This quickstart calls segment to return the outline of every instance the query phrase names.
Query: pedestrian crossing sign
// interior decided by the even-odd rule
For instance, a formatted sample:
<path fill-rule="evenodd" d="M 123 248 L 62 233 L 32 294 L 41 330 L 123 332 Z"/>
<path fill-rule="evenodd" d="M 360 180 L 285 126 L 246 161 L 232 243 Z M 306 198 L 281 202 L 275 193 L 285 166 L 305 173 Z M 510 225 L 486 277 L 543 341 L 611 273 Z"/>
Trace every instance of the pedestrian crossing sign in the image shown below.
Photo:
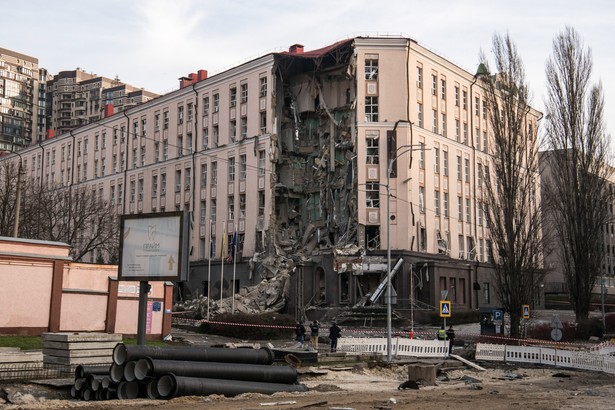
<path fill-rule="evenodd" d="M 522 315 L 523 319 L 529 319 L 530 317 L 530 306 L 528 305 L 522 305 Z"/>
<path fill-rule="evenodd" d="M 451 301 L 441 300 L 440 303 L 440 317 L 451 317 L 452 310 L 451 307 Z"/>

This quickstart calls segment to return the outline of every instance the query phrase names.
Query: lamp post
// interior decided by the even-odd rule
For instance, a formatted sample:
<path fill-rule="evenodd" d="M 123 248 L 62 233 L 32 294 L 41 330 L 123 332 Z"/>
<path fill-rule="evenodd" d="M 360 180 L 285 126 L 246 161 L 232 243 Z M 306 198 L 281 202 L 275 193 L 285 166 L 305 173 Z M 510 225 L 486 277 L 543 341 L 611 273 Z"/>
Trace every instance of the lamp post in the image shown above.
<path fill-rule="evenodd" d="M 390 228 L 390 222 L 391 218 L 390 209 L 390 177 L 393 165 L 399 156 L 418 149 L 424 149 L 423 145 L 416 146 L 411 144 L 407 144 L 395 148 L 395 150 L 388 150 L 393 154 L 389 161 L 387 169 L 386 185 L 387 197 L 386 207 L 387 219 L 387 282 L 386 286 L 387 322 L 387 361 L 389 364 L 392 360 L 392 310 L 391 301 L 392 297 L 391 276 L 391 251 Z M 412 124 L 410 121 L 402 120 L 397 120 L 392 131 L 394 136 L 399 123 L 403 122 L 408 123 L 410 127 L 411 141 L 412 143 Z M 397 152 L 404 149 L 401 153 Z M 413 304 L 410 308 L 413 309 Z"/>

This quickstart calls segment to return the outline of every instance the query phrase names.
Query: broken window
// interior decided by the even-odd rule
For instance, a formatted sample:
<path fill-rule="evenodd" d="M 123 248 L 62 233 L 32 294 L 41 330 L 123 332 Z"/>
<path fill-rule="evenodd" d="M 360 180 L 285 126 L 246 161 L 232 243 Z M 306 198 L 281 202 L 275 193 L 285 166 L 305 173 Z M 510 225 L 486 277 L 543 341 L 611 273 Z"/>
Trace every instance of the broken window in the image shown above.
<path fill-rule="evenodd" d="M 185 171 L 184 178 L 185 182 L 184 187 L 185 185 L 185 190 L 190 190 L 191 184 L 191 168 L 186 168 Z"/>
<path fill-rule="evenodd" d="M 181 170 L 176 170 L 175 173 L 175 179 L 176 187 L 175 192 L 181 192 Z"/>
<path fill-rule="evenodd" d="M 465 259 L 464 243 L 465 243 L 463 235 L 459 235 L 458 237 L 459 253 L 459 259 Z"/>
<path fill-rule="evenodd" d="M 378 226 L 365 226 L 365 242 L 368 249 L 380 249 L 380 231 Z"/>
<path fill-rule="evenodd" d="M 245 219 L 246 215 L 246 195 L 244 194 L 240 194 L 239 199 L 239 218 L 241 219 Z"/>
<path fill-rule="evenodd" d="M 258 216 L 263 216 L 265 213 L 265 192 L 263 191 L 258 191 Z"/>
<path fill-rule="evenodd" d="M 184 107 L 182 106 L 178 106 L 177 116 L 178 120 L 177 119 L 179 125 L 183 124 L 184 114 Z"/>
<path fill-rule="evenodd" d="M 219 111 L 219 94 L 215 93 L 217 94 L 213 94 L 213 112 L 215 113 Z"/>
<path fill-rule="evenodd" d="M 231 120 L 229 124 L 229 142 L 231 143 L 235 143 L 236 141 L 236 122 L 235 120 Z"/>
<path fill-rule="evenodd" d="M 218 147 L 219 141 L 219 128 L 216 124 L 214 127 L 213 125 L 213 148 L 214 148 Z"/>
<path fill-rule="evenodd" d="M 240 121 L 240 135 L 242 140 L 246 138 L 247 136 L 247 119 L 246 117 L 242 117 Z"/>
<path fill-rule="evenodd" d="M 365 122 L 378 122 L 378 96 L 367 96 L 365 99 Z"/>
<path fill-rule="evenodd" d="M 377 80 L 378 78 L 378 59 L 369 58 L 371 59 L 365 59 L 365 79 L 368 80 Z"/>
<path fill-rule="evenodd" d="M 306 205 L 307 207 L 306 211 L 308 218 L 312 221 L 316 221 L 321 219 L 321 208 L 320 193 L 314 193 L 308 200 Z"/>
<path fill-rule="evenodd" d="M 228 219 L 229 221 L 233 221 L 235 218 L 235 209 L 234 196 L 232 195 L 228 197 Z"/>
<path fill-rule="evenodd" d="M 267 112 L 265 111 L 261 111 L 259 115 L 260 121 L 259 119 L 260 125 L 260 133 L 262 134 L 266 134 L 267 132 Z"/>
<path fill-rule="evenodd" d="M 209 96 L 205 96 L 204 98 L 203 96 L 203 117 L 208 116 L 209 112 L 210 105 L 210 101 Z"/>
<path fill-rule="evenodd" d="M 242 154 L 241 156 L 240 154 L 239 173 L 240 171 L 239 178 L 240 180 L 244 180 L 246 179 L 247 169 L 247 159 L 246 154 Z"/>
<path fill-rule="evenodd" d="M 237 96 L 237 89 L 236 87 L 232 87 L 231 89 L 230 87 L 229 95 L 230 107 L 234 107 L 236 106 Z"/>
<path fill-rule="evenodd" d="M 228 163 L 228 181 L 230 182 L 234 182 L 235 180 L 235 159 L 234 157 L 230 157 Z"/>
<path fill-rule="evenodd" d="M 264 176 L 265 174 L 265 150 L 259 150 L 258 155 L 258 175 L 260 176 Z"/>
<path fill-rule="evenodd" d="M 476 252 L 474 240 L 474 238 L 468 235 L 467 240 L 468 260 L 474 260 Z"/>
<path fill-rule="evenodd" d="M 339 281 L 340 281 L 339 285 L 340 293 L 339 297 L 340 299 L 340 304 L 346 304 L 350 302 L 349 296 L 350 294 L 350 276 L 348 272 L 342 272 L 339 276 Z"/>
<path fill-rule="evenodd" d="M 267 94 L 267 77 L 260 77 L 260 81 L 259 94 L 260 97 L 265 97 Z"/>
<path fill-rule="evenodd" d="M 210 211 L 211 213 L 210 218 L 212 223 L 215 223 L 217 219 L 217 200 L 214 198 L 210 200 Z"/>
<path fill-rule="evenodd" d="M 419 186 L 419 209 L 421 213 L 424 213 L 425 211 L 425 187 L 421 186 L 420 188 Z"/>
<path fill-rule="evenodd" d="M 207 149 L 209 144 L 209 129 L 208 127 L 204 127 L 203 129 L 202 146 L 203 149 Z"/>
<path fill-rule="evenodd" d="M 166 173 L 162 173 L 161 176 L 161 195 L 165 195 L 166 193 L 166 181 L 167 183 L 166 177 Z"/>
<path fill-rule="evenodd" d="M 201 185 L 200 183 L 201 189 L 206 189 L 207 185 L 207 164 L 205 163 L 203 164 L 201 164 Z"/>
<path fill-rule="evenodd" d="M 215 161 L 214 160 L 211 164 L 211 185 L 213 186 L 217 185 L 217 162 Z"/>
<path fill-rule="evenodd" d="M 241 86 L 241 103 L 246 103 L 248 99 L 248 84 L 246 83 L 242 83 Z"/>
<path fill-rule="evenodd" d="M 367 182 L 366 185 L 366 208 L 379 208 L 379 201 L 380 197 L 379 192 L 379 183 L 373 182 Z"/>
<path fill-rule="evenodd" d="M 366 138 L 366 156 L 367 154 L 366 163 L 369 164 L 379 164 L 379 140 L 376 138 Z"/>
<path fill-rule="evenodd" d="M 420 235 L 419 239 L 420 245 L 420 250 L 422 251 L 426 251 L 427 249 L 427 231 L 425 227 L 421 227 L 420 230 Z"/>

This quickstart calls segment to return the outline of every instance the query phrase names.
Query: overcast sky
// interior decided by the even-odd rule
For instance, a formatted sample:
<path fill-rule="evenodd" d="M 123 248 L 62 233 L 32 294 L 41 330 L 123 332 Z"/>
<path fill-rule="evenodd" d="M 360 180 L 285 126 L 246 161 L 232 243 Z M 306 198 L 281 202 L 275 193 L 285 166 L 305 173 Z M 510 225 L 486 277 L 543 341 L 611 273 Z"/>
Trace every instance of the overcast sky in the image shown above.
<path fill-rule="evenodd" d="M 300 43 L 308 50 L 317 49 L 342 39 L 360 35 L 392 34 L 410 37 L 472 73 L 477 69 L 480 49 L 489 55 L 493 33 L 509 34 L 517 46 L 524 61 L 535 107 L 542 110 L 545 91 L 544 63 L 551 53 L 553 38 L 568 24 L 576 29 L 593 52 L 594 81 L 601 81 L 605 92 L 607 128 L 612 135 L 615 124 L 615 0 L 531 0 L 498 1 L 442 0 L 437 1 L 397 0 L 336 0 L 286 1 L 276 0 L 105 0 L 22 0 L 3 5 L 0 29 L 0 46 L 38 58 L 39 66 L 46 67 L 51 74 L 80 67 L 86 71 L 113 78 L 117 75 L 121 81 L 158 93 L 165 93 L 178 88 L 178 78 L 203 68 L 214 74 L 272 51 L 286 51 L 291 44 Z"/>

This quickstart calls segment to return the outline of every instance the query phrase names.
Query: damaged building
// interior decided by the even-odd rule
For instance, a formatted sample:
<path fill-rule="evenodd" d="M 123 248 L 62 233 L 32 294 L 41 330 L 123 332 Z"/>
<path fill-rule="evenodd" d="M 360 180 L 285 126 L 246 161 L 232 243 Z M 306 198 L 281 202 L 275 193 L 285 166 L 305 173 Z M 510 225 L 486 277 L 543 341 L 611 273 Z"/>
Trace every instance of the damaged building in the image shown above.
<path fill-rule="evenodd" d="M 190 279 L 177 285 L 177 299 L 206 295 L 213 300 L 263 293 L 254 286 L 281 277 L 288 278 L 275 286 L 282 290 L 279 299 L 266 292 L 265 303 L 242 303 L 247 311 L 265 311 L 274 305 L 302 317 L 309 311 L 384 305 L 383 284 L 391 257 L 394 309 L 403 316 L 413 306 L 427 309 L 436 306 L 445 290 L 455 310 L 497 305 L 491 280 L 491 244 L 480 202 L 491 149 L 488 133 L 486 97 L 473 75 L 407 37 L 355 37 L 310 52 L 298 43 L 287 52 L 271 53 L 210 77 L 204 69 L 180 79 L 180 89 L 22 151 L 28 175 L 65 186 L 90 185 L 122 214 L 185 210 L 191 213 Z M 536 115 L 527 120 L 536 130 Z M 102 256 L 95 253 L 89 256 L 93 262 Z M 18 160 L 13 155 L 1 160 Z"/>

